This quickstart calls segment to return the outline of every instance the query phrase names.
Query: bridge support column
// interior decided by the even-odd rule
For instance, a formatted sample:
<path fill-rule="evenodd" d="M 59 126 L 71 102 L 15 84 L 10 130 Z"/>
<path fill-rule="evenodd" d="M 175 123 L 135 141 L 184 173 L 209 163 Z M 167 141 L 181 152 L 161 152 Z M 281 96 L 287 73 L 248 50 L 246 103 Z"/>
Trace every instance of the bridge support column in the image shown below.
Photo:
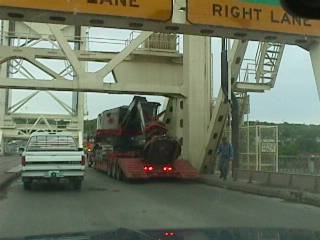
<path fill-rule="evenodd" d="M 311 47 L 309 51 L 312 63 L 313 70 L 315 78 L 317 89 L 319 99 L 320 101 L 320 42 L 317 42 Z"/>
<path fill-rule="evenodd" d="M 83 147 L 83 142 L 84 122 L 84 116 L 85 112 L 84 108 L 85 104 L 85 93 L 83 92 L 74 92 L 73 94 L 73 98 L 72 103 L 74 111 L 75 109 L 77 119 L 78 133 L 78 141 L 79 147 Z M 87 42 L 85 41 L 81 41 L 81 39 L 86 39 L 86 32 L 87 28 L 85 27 L 79 26 L 75 26 L 74 29 L 74 35 L 76 40 L 79 39 L 79 40 L 75 45 L 75 50 L 86 50 L 87 45 L 86 47 Z M 82 63 L 82 65 L 83 69 L 87 70 L 87 63 Z"/>
<path fill-rule="evenodd" d="M 5 154 L 6 145 L 5 138 L 3 133 L 3 129 L 5 125 L 5 118 L 7 111 L 9 93 L 9 90 L 5 89 L 0 89 L 0 154 L 1 156 Z M 12 24 L 10 25 L 9 21 L 1 21 L 0 25 L 2 33 L 1 34 L 2 38 L 0 40 L 0 45 L 6 46 L 10 46 L 11 40 L 10 42 L 10 38 L 5 37 L 4 31 L 5 32 L 9 32 L 7 31 L 12 30 Z M 8 64 L 4 63 L 0 66 L 0 77 L 8 77 L 9 73 L 8 68 Z"/>
<path fill-rule="evenodd" d="M 0 92 L 0 156 L 3 156 L 5 152 L 5 143 L 4 139 L 3 129 L 5 125 L 5 120 L 7 101 L 6 102 L 7 91 L 9 90 L 1 89 Z M 4 72 L 2 68 L 1 70 L 1 76 L 3 72 Z M 6 73 L 6 68 L 5 71 Z"/>
<path fill-rule="evenodd" d="M 187 97 L 183 102 L 183 119 L 180 119 L 180 124 L 183 128 L 183 157 L 191 162 L 194 167 L 200 170 L 202 162 L 201 156 L 205 148 L 205 144 L 208 132 L 208 125 L 209 125 L 212 100 L 212 82 L 211 39 L 207 37 L 189 36 L 184 36 L 184 60 L 183 58 L 184 89 Z"/>
<path fill-rule="evenodd" d="M 83 145 L 83 141 L 84 123 L 84 108 L 85 102 L 84 104 L 85 98 L 85 93 L 81 92 L 82 93 L 75 93 L 78 95 L 77 100 L 77 118 L 78 122 L 79 136 L 79 147 L 82 147 Z"/>

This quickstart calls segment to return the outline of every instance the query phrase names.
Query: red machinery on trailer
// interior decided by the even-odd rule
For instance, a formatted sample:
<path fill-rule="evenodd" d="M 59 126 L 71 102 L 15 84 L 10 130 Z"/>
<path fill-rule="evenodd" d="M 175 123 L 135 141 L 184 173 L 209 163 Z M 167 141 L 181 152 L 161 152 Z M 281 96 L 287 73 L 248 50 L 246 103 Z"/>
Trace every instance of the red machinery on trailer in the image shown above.
<path fill-rule="evenodd" d="M 97 129 L 93 151 L 88 161 L 93 162 L 95 169 L 105 172 L 111 177 L 119 180 L 126 179 L 172 178 L 185 179 L 191 180 L 198 178 L 198 173 L 196 169 L 192 167 L 190 163 L 179 158 L 181 154 L 181 145 L 178 140 L 168 135 L 166 125 L 159 120 L 158 110 L 160 103 L 148 102 L 146 98 L 136 96 L 130 105 L 108 110 L 99 115 L 97 121 Z"/>

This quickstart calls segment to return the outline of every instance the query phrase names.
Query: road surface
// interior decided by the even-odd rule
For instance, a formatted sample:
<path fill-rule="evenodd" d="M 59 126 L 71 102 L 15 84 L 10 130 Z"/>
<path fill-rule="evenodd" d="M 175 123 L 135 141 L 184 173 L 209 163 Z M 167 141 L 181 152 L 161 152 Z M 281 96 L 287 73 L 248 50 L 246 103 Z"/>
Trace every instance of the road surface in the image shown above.
<path fill-rule="evenodd" d="M 20 157 L 16 156 L 1 156 L 0 159 L 0 173 L 6 172 L 7 171 L 12 168 L 16 167 L 20 162 Z"/>
<path fill-rule="evenodd" d="M 320 208 L 299 204 L 289 203 L 282 200 L 262 197 L 224 190 L 196 183 L 162 182 L 139 183 L 131 184 L 114 181 L 103 174 L 89 168 L 81 193 L 62 186 L 55 186 L 48 189 L 48 186 L 36 185 L 32 191 L 24 191 L 20 178 L 9 187 L 5 196 L 0 199 L 0 237 L 25 236 L 43 234 L 107 230 L 114 230 L 120 227 L 124 227 L 132 229 L 163 229 L 186 228 L 223 227 L 283 227 L 315 229 L 319 230 Z"/>

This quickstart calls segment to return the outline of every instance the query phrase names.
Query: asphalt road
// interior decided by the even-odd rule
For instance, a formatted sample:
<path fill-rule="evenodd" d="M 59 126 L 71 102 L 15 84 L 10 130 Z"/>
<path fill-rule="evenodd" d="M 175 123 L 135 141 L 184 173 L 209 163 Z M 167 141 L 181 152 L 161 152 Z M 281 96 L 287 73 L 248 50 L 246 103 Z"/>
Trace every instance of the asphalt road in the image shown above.
<path fill-rule="evenodd" d="M 20 179 L 16 181 L 9 187 L 5 196 L 0 199 L 0 237 L 26 236 L 40 234 L 62 233 L 90 231 L 111 230 L 121 227 L 133 229 L 161 229 L 219 227 L 269 227 L 302 228 L 320 230 L 320 208 L 299 204 L 289 203 L 279 199 L 273 199 L 224 190 L 196 183 L 166 182 L 135 183 L 131 184 L 114 181 L 103 174 L 89 169 L 81 192 L 69 189 L 65 186 L 50 186 L 36 185 L 32 191 L 24 191 Z"/>
<path fill-rule="evenodd" d="M 14 167 L 15 167 L 20 164 L 20 157 L 18 156 L 1 156 L 0 159 L 0 174 L 7 171 L 8 170 Z"/>

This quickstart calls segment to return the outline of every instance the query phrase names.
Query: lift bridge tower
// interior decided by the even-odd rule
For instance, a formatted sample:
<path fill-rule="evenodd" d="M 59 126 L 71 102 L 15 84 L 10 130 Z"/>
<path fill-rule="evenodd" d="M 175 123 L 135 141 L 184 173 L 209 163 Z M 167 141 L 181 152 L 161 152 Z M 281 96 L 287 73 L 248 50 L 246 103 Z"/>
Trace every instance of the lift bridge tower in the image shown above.
<path fill-rule="evenodd" d="M 81 92 L 103 92 L 113 94 L 139 94 L 164 96 L 168 98 L 164 120 L 173 136 L 178 137 L 183 145 L 182 157 L 190 161 L 192 165 L 203 172 L 212 173 L 215 152 L 222 136 L 230 111 L 239 105 L 238 119 L 248 110 L 248 96 L 250 92 L 262 92 L 270 90 L 274 87 L 282 58 L 285 44 L 297 45 L 310 52 L 317 84 L 320 87 L 319 53 L 320 22 L 294 18 L 285 13 L 277 2 L 240 0 L 152 0 L 141 0 L 134 4 L 121 3 L 110 5 L 110 1 L 84 1 L 80 3 L 59 0 L 60 4 L 54 4 L 49 0 L 43 0 L 41 4 L 33 0 L 16 1 L 4 0 L 0 4 L 0 19 L 9 20 L 3 28 L 2 44 L 0 48 L 0 60 L 2 72 L 0 79 L 0 87 L 6 89 L 27 89 Z M 124 48 L 118 52 L 92 51 L 86 50 L 83 38 L 83 26 L 89 26 L 128 29 L 139 32 L 126 42 Z M 228 53 L 228 71 L 227 88 L 221 89 L 217 99 L 213 101 L 212 93 L 214 88 L 212 72 L 212 64 L 216 61 L 212 57 L 211 37 L 218 37 L 235 39 Z M 1 140 L 10 138 L 10 134 L 18 135 L 18 122 L 12 112 L 8 90 L 4 90 L 0 98 L 4 106 L 0 115 Z M 75 94 L 75 102 L 70 108 L 62 104 L 73 113 L 69 117 L 70 123 L 65 129 L 72 130 L 81 138 L 83 111 L 83 94 Z M 50 79 L 39 78 L 35 79 L 23 70 L 25 77 L 18 79 L 7 70 L 23 65 L 15 63 L 20 59 L 31 63 L 51 77 Z M 57 73 L 39 60 L 39 58 L 66 60 L 70 69 Z M 246 60 L 247 49 L 252 40 L 259 42 L 255 57 Z M 106 64 L 96 72 L 88 72 L 84 65 L 89 62 L 98 62 Z M 53 44 L 54 48 L 35 48 L 31 46 L 41 39 L 45 39 Z M 115 82 L 106 82 L 105 78 L 112 73 Z M 69 79 L 63 74 L 71 70 L 73 78 Z M 13 45 L 13 38 L 21 40 L 19 45 Z M 183 44 L 177 44 L 182 38 L 179 34 L 183 34 Z M 25 31 L 29 34 L 17 34 Z"/>
<path fill-rule="evenodd" d="M 85 93 L 77 92 L 73 92 L 71 103 L 66 102 L 60 99 L 59 95 L 50 91 L 40 90 L 35 87 L 30 89 L 36 89 L 14 104 L 12 102 L 13 89 L 4 89 L 0 90 L 0 154 L 4 154 L 8 150 L 7 145 L 10 140 L 17 140 L 26 141 L 33 132 L 44 131 L 65 131 L 72 132 L 81 146 L 82 140 L 84 113 L 84 101 Z M 44 24 L 9 21 L 1 21 L 1 37 L 2 57 L 3 55 L 0 75 L 5 78 L 18 79 L 22 81 L 30 79 L 36 80 L 39 75 L 45 76 L 47 81 L 55 77 L 64 78 L 69 78 L 71 81 L 76 75 L 71 65 L 65 60 L 59 73 L 52 70 L 44 63 L 53 59 L 52 56 L 48 56 L 45 52 L 56 49 L 57 47 L 52 34 Z M 45 93 L 48 99 L 50 99 L 64 110 L 65 114 L 31 113 L 21 113 L 18 111 L 27 105 L 41 93 Z M 73 44 L 73 49 L 78 50 L 85 49 L 86 45 L 85 38 L 86 28 L 82 27 L 66 26 L 61 26 L 60 29 L 64 34 L 69 36 L 69 42 Z M 19 49 L 27 49 L 31 52 L 35 49 L 42 50 L 41 56 L 27 58 L 19 53 Z M 15 53 L 9 51 L 10 48 L 15 49 Z M 38 107 L 35 104 L 34 108 Z"/>

